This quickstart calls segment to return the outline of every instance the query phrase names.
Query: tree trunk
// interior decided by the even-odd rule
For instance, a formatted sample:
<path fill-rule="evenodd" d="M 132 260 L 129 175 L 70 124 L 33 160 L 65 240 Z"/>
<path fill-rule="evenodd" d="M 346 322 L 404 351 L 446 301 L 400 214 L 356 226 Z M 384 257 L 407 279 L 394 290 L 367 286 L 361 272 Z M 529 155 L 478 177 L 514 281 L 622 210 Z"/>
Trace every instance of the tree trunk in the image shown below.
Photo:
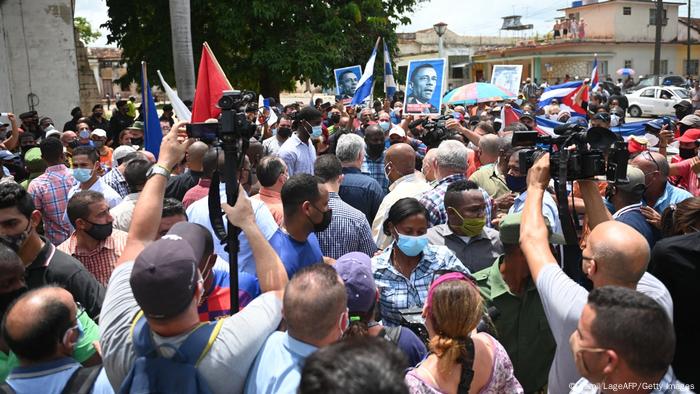
<path fill-rule="evenodd" d="M 171 32 L 171 36 L 173 55 L 173 62 L 176 87 L 178 95 L 182 100 L 192 100 L 194 96 L 195 84 L 190 15 L 190 0 L 169 0 Z"/>

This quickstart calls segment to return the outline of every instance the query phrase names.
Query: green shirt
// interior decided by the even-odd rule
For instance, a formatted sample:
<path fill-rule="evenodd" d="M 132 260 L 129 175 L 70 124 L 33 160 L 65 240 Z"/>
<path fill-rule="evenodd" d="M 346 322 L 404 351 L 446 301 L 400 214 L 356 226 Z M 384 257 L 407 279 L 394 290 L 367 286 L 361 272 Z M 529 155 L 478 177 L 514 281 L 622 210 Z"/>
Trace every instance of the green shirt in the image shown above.
<path fill-rule="evenodd" d="M 469 177 L 469 180 L 475 182 L 479 187 L 483 189 L 493 198 L 497 198 L 502 196 L 511 192 L 505 182 L 503 175 L 499 174 L 495 164 L 488 164 L 482 166 Z"/>
<path fill-rule="evenodd" d="M 92 342 L 99 341 L 99 326 L 85 313 L 79 313 L 78 318 L 83 330 L 83 335 L 74 350 L 73 357 L 77 361 L 82 363 L 94 355 L 96 351 Z M 5 353 L 0 350 L 0 382 L 4 382 L 9 374 L 15 367 L 19 366 L 19 361 L 13 352 Z"/>
<path fill-rule="evenodd" d="M 512 294 L 501 274 L 499 267 L 503 257 L 497 258 L 492 266 L 477 272 L 473 275 L 476 280 L 481 294 L 488 307 L 495 306 L 500 313 L 494 322 L 498 335 L 498 339 L 506 350 L 512 362 L 515 375 L 523 387 L 525 393 L 537 391 L 546 385 L 551 364 L 555 353 L 556 345 L 548 324 L 538 292 L 533 282 L 529 279 L 522 297 Z"/>

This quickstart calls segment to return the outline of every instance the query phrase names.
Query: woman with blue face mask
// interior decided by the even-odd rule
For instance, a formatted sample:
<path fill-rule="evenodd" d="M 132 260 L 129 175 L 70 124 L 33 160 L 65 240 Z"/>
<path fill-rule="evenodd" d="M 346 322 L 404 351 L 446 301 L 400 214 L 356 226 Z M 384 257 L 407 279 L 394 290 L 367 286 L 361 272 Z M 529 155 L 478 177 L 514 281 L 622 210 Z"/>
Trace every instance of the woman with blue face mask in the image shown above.
<path fill-rule="evenodd" d="M 404 198 L 397 201 L 390 209 L 383 225 L 383 232 L 395 240 L 384 251 L 372 258 L 373 275 L 380 292 L 379 299 L 381 306 L 381 318 L 385 325 L 394 326 L 402 324 L 400 310 L 411 308 L 423 308 L 433 276 L 438 271 L 458 271 L 466 274 L 470 273 L 446 246 L 428 245 L 427 231 L 429 223 L 427 210 L 416 198 Z"/>

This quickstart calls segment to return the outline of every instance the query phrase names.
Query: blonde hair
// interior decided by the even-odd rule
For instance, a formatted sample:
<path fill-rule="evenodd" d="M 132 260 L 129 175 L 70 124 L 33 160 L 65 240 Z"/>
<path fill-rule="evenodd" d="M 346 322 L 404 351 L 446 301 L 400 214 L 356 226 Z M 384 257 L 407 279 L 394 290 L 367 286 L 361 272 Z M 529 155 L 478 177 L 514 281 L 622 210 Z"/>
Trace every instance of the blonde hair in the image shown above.
<path fill-rule="evenodd" d="M 436 335 L 430 339 L 429 348 L 438 358 L 438 370 L 446 373 L 452 364 L 474 355 L 467 355 L 466 342 L 470 334 L 477 326 L 482 316 L 483 306 L 483 300 L 476 286 L 472 282 L 455 280 L 442 283 L 434 289 L 429 317 Z"/>

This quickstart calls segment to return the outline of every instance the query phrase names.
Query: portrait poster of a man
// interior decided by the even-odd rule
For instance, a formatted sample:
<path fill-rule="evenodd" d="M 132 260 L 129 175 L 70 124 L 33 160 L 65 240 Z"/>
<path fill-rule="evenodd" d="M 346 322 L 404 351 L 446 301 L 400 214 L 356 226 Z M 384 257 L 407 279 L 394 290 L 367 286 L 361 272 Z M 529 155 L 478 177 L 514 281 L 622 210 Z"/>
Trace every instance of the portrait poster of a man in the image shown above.
<path fill-rule="evenodd" d="M 410 61 L 408 68 L 406 81 L 406 88 L 407 92 L 404 105 L 404 112 L 407 114 L 436 114 L 440 112 L 440 102 L 443 95 L 444 59 L 428 59 L 424 60 Z"/>

